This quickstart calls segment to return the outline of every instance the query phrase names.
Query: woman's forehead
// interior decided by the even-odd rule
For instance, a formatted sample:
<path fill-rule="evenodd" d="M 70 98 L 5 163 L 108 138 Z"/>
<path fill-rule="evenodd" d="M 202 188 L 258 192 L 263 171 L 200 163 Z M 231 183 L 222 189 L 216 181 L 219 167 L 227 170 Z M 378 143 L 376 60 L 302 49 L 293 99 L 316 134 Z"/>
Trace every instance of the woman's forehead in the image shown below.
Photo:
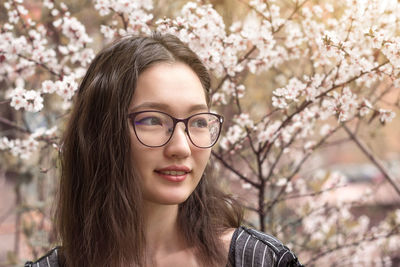
<path fill-rule="evenodd" d="M 169 109 L 173 108 L 179 110 L 190 110 L 199 109 L 208 110 L 207 105 L 205 91 L 199 78 L 195 72 L 190 67 L 185 64 L 177 62 L 179 63 L 162 63 L 154 65 L 139 75 L 138 81 L 131 102 L 130 109 L 145 108 L 145 107 L 149 108 L 153 107 L 163 109 Z"/>

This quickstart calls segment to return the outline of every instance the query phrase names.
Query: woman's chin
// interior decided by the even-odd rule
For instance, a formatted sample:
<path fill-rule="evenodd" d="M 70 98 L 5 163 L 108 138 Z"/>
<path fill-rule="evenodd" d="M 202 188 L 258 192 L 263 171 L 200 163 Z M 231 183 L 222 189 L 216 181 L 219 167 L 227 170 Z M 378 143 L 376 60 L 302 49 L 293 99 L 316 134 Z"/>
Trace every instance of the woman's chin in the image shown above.
<path fill-rule="evenodd" d="M 164 205 L 178 205 L 186 201 L 189 196 L 188 194 L 173 194 L 175 195 L 170 194 L 165 196 L 160 195 L 156 197 L 158 198 L 145 198 L 145 200 L 151 202 L 155 204 Z"/>

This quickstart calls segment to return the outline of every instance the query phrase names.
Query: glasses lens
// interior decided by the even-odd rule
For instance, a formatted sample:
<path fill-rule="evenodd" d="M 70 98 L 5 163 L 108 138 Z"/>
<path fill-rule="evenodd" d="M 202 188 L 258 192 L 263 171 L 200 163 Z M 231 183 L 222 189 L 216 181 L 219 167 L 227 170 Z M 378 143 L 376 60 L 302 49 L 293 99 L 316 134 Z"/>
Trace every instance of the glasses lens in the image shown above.
<path fill-rule="evenodd" d="M 205 148 L 214 145 L 217 140 L 219 136 L 220 130 L 220 121 L 218 117 L 213 114 L 205 113 L 203 114 L 199 114 L 192 117 L 190 119 L 188 122 L 188 130 L 190 138 L 194 145 Z"/>
<path fill-rule="evenodd" d="M 173 120 L 167 115 L 162 113 L 156 112 L 143 112 L 136 115 L 133 122 L 135 129 L 136 134 L 139 140 L 144 144 L 148 146 L 161 146 L 167 142 L 171 134 L 173 127 Z"/>

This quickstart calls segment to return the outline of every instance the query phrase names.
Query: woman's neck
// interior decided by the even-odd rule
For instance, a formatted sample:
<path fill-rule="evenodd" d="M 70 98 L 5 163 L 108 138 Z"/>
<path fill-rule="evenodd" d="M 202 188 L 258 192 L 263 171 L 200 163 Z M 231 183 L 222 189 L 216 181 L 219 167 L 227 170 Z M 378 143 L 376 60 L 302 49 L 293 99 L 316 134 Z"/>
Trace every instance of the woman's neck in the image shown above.
<path fill-rule="evenodd" d="M 201 266 L 196 256 L 195 248 L 189 247 L 179 228 L 178 219 L 178 205 L 160 205 L 146 202 L 144 209 L 144 215 L 146 246 L 146 266 L 178 266 Z M 227 229 L 220 237 L 226 253 L 223 255 L 227 260 L 228 256 L 229 246 L 235 229 Z"/>
<path fill-rule="evenodd" d="M 174 245 L 179 240 L 178 223 L 177 224 L 178 212 L 178 205 L 162 205 L 146 202 L 144 210 L 145 234 L 146 241 L 147 245 L 147 250 L 152 251 L 171 247 L 171 241 Z"/>
<path fill-rule="evenodd" d="M 182 235 L 178 225 L 178 205 L 159 205 L 151 203 L 146 203 L 144 215 L 146 246 L 146 261 L 148 266 L 198 266 L 196 258 L 193 249 L 188 246 Z"/>

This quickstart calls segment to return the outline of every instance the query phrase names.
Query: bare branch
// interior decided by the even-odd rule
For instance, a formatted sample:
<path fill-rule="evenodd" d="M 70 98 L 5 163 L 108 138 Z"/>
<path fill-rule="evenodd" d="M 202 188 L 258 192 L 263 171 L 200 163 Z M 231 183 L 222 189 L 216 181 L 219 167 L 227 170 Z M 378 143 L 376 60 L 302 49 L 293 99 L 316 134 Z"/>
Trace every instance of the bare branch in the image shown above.
<path fill-rule="evenodd" d="M 272 32 L 275 33 L 276 33 L 280 31 L 283 26 L 287 23 L 287 21 L 291 20 L 296 13 L 301 9 L 304 4 L 310 0 L 306 0 L 304 1 L 303 2 L 299 4 L 298 0 L 297 2 L 296 0 L 296 5 L 294 9 L 287 19 L 286 19 L 284 23 L 279 26 L 275 31 Z"/>
<path fill-rule="evenodd" d="M 237 170 L 232 166 L 227 163 L 223 158 L 222 156 L 217 154 L 216 152 L 212 151 L 212 155 L 218 159 L 225 167 L 237 176 L 242 180 L 246 182 L 247 183 L 251 184 L 253 187 L 258 188 L 260 187 L 260 185 L 252 181 L 246 177 Z"/>
<path fill-rule="evenodd" d="M 343 123 L 342 126 L 343 128 L 354 142 L 367 157 L 381 172 L 384 176 L 386 180 L 390 183 L 400 197 L 400 188 L 396 185 L 394 177 L 393 178 L 387 169 L 386 171 L 386 169 L 377 157 L 372 154 L 369 150 L 356 135 L 354 135 L 350 129 Z"/>
<path fill-rule="evenodd" d="M 217 86 L 214 90 L 212 90 L 210 94 L 212 95 L 220 89 L 227 78 L 228 79 L 230 77 L 227 73 L 221 80 Z M 238 65 L 243 61 L 247 59 L 256 49 L 256 46 L 253 46 L 240 60 L 239 58 L 237 65 Z"/>
<path fill-rule="evenodd" d="M 269 180 L 272 176 L 276 166 L 278 166 L 277 165 L 283 154 L 283 151 L 292 144 L 296 137 L 298 133 L 295 133 L 291 138 L 291 139 L 286 145 L 281 148 L 276 158 L 271 166 L 268 174 L 265 178 L 265 180 Z M 265 158 L 261 159 L 264 160 L 265 160 Z"/>
<path fill-rule="evenodd" d="M 0 101 L 0 105 L 5 104 L 9 104 L 11 101 L 11 99 L 6 100 Z"/>
<path fill-rule="evenodd" d="M 293 178 L 299 171 L 301 167 L 309 157 L 310 155 L 311 157 L 312 152 L 307 152 L 297 165 L 292 172 L 287 178 L 287 181 L 290 182 Z M 285 192 L 286 186 L 283 186 L 279 192 L 271 202 L 270 200 L 270 202 L 266 208 L 267 212 L 278 202 L 281 197 L 281 195 Z M 326 135 L 314 146 L 314 150 L 324 144 L 326 140 L 338 130 L 341 126 L 338 126 Z"/>
<path fill-rule="evenodd" d="M 370 237 L 346 244 L 340 245 L 321 252 L 318 254 L 314 256 L 303 265 L 307 266 L 318 259 L 326 255 L 336 251 L 339 250 L 347 248 L 352 247 L 358 246 L 363 243 L 375 241 L 381 239 L 385 239 L 398 233 L 400 225 L 396 225 L 391 231 L 384 235 Z"/>
<path fill-rule="evenodd" d="M 32 133 L 27 129 L 22 127 L 7 119 L 3 117 L 0 117 L 0 123 L 15 129 L 21 132 L 29 134 Z"/>
<path fill-rule="evenodd" d="M 278 202 L 282 201 L 286 201 L 286 200 L 298 198 L 311 197 L 317 196 L 330 191 L 336 190 L 343 187 L 345 187 L 348 185 L 342 185 L 338 186 L 330 187 L 329 188 L 322 190 L 314 192 L 311 192 L 304 194 L 290 195 L 280 199 L 278 199 Z"/>
<path fill-rule="evenodd" d="M 21 54 L 17 54 L 17 56 L 25 59 L 36 64 L 36 65 L 41 67 L 45 69 L 51 73 L 52 74 L 60 78 L 61 79 L 62 79 L 62 75 L 51 69 L 46 65 L 43 63 L 37 61 L 31 58 L 25 56 Z"/>

